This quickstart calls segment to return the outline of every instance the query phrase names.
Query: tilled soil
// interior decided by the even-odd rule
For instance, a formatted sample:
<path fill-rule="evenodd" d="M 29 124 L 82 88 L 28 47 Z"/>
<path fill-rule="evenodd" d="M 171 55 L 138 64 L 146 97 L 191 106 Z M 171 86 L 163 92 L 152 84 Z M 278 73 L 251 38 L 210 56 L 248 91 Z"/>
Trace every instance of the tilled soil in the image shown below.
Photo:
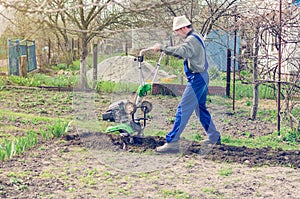
<path fill-rule="evenodd" d="M 232 146 L 225 145 L 225 144 L 209 146 L 210 147 L 205 146 L 199 142 L 185 140 L 181 140 L 186 147 L 181 146 L 181 153 L 188 156 L 201 155 L 206 159 L 218 162 L 226 162 L 231 163 L 233 162 L 247 165 L 251 167 L 260 166 L 284 166 L 296 168 L 300 168 L 299 150 L 285 150 L 280 149 L 276 150 L 269 147 L 261 148 L 252 148 Z M 134 153 L 155 152 L 156 147 L 163 145 L 165 143 L 164 138 L 156 136 L 150 136 L 143 138 L 132 136 L 134 137 L 126 137 L 98 132 L 99 133 L 85 133 L 80 135 L 82 141 L 87 148 L 93 150 L 106 148 L 106 150 L 119 151 L 128 151 Z M 103 140 L 107 140 L 107 144 L 103 146 Z"/>
<path fill-rule="evenodd" d="M 160 137 L 152 137 L 141 139 L 137 137 L 133 143 L 128 145 L 127 152 L 123 148 L 123 138 L 100 133 L 86 133 L 81 139 L 75 131 L 61 139 L 45 143 L 39 148 L 35 148 L 2 164 L 0 177 L 1 189 L 1 198 L 114 198 L 248 198 L 298 198 L 299 194 L 298 188 L 300 180 L 300 174 L 298 168 L 291 168 L 286 165 L 288 158 L 295 159 L 297 155 L 291 151 L 285 153 L 268 149 L 257 150 L 223 145 L 215 146 L 212 151 L 204 156 L 198 155 L 199 143 L 193 143 L 186 154 L 169 154 L 159 155 L 152 153 L 144 153 L 165 142 Z M 91 139 L 97 143 L 97 138 L 111 140 L 106 146 L 106 150 L 100 148 L 96 149 L 86 143 L 92 143 L 84 139 Z M 146 160 L 149 165 L 142 165 L 143 170 L 129 169 L 133 166 L 140 167 L 138 159 Z M 112 157 L 112 164 L 108 165 L 107 161 L 98 156 L 94 151 L 101 152 L 100 156 Z M 117 166 L 115 157 L 123 158 L 121 164 Z M 149 170 L 156 163 L 165 166 Z M 111 148 L 114 152 L 107 153 Z"/>
<path fill-rule="evenodd" d="M 252 148 L 231 146 L 225 143 L 208 147 L 197 141 L 190 141 L 193 136 L 198 134 L 205 140 L 205 134 L 194 115 L 183 133 L 180 145 L 180 154 L 156 154 L 155 148 L 164 144 L 165 140 L 163 136 L 151 136 L 147 135 L 143 138 L 132 136 L 126 137 L 113 134 L 107 134 L 100 130 L 91 131 L 87 128 L 79 128 L 75 125 L 70 126 L 69 133 L 62 138 L 39 142 L 39 145 L 12 159 L 1 162 L 0 175 L 0 198 L 205 198 L 299 198 L 300 175 L 299 170 L 300 165 L 299 156 L 300 150 L 274 150 L 269 147 L 259 148 Z M 24 91 L 12 92 L 5 90 L 2 96 L 0 106 L 1 110 L 5 110 L 48 117 L 73 117 L 88 118 L 92 115 L 99 119 L 110 103 L 117 99 L 111 95 L 98 95 L 92 107 L 81 107 L 85 115 L 76 114 L 74 107 L 84 104 L 73 100 L 73 109 L 69 109 L 70 103 L 70 93 L 52 92 Z M 213 98 L 208 106 L 216 124 L 223 136 L 228 135 L 238 138 L 253 138 L 270 134 L 276 129 L 276 125 L 260 116 L 256 121 L 249 120 L 247 114 L 249 107 L 243 106 L 244 102 L 237 103 L 237 110 L 234 114 L 227 105 L 219 106 Z M 155 105 L 149 117 L 147 130 L 167 132 L 172 126 L 172 121 L 179 99 L 165 96 L 150 96 L 146 98 Z M 45 126 L 44 122 L 36 123 L 28 123 L 19 118 L 13 120 L 4 116 L 0 124 L 12 126 L 15 122 L 21 136 L 24 132 L 19 129 L 35 129 L 37 125 Z M 3 128 L 5 133 L 9 132 L 17 137 L 18 131 Z M 30 96 L 40 94 L 39 98 Z"/>

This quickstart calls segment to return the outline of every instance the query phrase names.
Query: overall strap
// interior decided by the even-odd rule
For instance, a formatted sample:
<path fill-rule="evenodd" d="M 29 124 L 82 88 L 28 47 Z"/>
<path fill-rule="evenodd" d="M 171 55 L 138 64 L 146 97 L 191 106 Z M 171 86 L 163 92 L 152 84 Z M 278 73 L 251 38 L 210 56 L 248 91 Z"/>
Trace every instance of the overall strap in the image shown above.
<path fill-rule="evenodd" d="M 204 43 L 201 38 L 197 35 L 195 34 L 191 34 L 200 42 L 204 49 L 205 63 L 205 67 L 207 70 L 208 65 L 206 51 L 206 47 Z"/>
<path fill-rule="evenodd" d="M 205 58 L 206 56 L 206 47 L 204 43 L 201 38 L 197 35 L 196 34 L 192 34 L 201 44 L 203 46 L 205 54 Z"/>
<path fill-rule="evenodd" d="M 188 67 L 188 62 L 186 58 L 184 61 L 184 71 L 187 77 L 188 81 L 190 81 L 194 78 L 195 78 L 196 74 L 197 75 L 201 73 L 194 73 L 190 71 Z M 190 34 L 192 35 L 200 42 L 203 47 L 204 51 L 205 61 L 205 69 L 202 74 L 203 77 L 206 76 L 205 73 L 206 75 L 205 71 L 207 70 L 208 66 L 208 64 L 206 56 L 206 48 L 204 43 L 201 38 L 198 35 L 194 34 Z"/>

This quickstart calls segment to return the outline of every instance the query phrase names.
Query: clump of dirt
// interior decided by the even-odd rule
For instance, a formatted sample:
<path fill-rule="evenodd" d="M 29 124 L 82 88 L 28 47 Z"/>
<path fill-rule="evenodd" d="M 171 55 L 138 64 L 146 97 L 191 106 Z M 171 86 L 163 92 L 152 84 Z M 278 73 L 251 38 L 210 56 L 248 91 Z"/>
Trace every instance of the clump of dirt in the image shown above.
<path fill-rule="evenodd" d="M 154 150 L 159 146 L 163 145 L 165 141 L 164 142 L 164 138 L 157 136 L 138 137 L 136 136 L 122 136 L 115 134 L 110 134 L 99 132 L 94 133 L 92 132 L 86 132 L 74 137 L 80 137 L 80 139 L 84 144 L 86 148 L 91 149 L 97 150 L 104 149 L 112 151 L 120 151 L 125 150 L 127 151 L 140 153 L 141 152 L 145 152 L 148 150 Z"/>

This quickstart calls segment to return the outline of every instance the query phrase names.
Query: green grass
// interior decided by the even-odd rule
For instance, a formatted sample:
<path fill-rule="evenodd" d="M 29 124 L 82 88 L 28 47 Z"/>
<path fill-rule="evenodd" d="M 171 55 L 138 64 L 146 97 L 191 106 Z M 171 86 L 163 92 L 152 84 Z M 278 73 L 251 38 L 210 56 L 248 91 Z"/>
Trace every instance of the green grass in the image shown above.
<path fill-rule="evenodd" d="M 92 120 L 88 120 L 88 121 L 83 119 L 78 116 L 74 119 L 73 124 L 78 127 L 94 132 L 99 131 L 105 131 L 105 129 L 111 125 L 113 124 L 111 123 L 111 122 L 99 120 L 100 121 Z M 116 123 L 112 123 L 114 124 Z"/>
<path fill-rule="evenodd" d="M 218 172 L 219 175 L 222 176 L 227 177 L 231 175 L 232 175 L 233 172 L 231 167 L 225 167 L 221 168 Z"/>
<path fill-rule="evenodd" d="M 300 118 L 300 104 L 297 108 L 296 106 L 292 111 L 292 115 L 293 114 L 295 118 Z"/>
<path fill-rule="evenodd" d="M 2 90 L 7 83 L 7 79 L 3 77 L 0 77 L 0 90 Z"/>
<path fill-rule="evenodd" d="M 273 109 L 268 110 L 264 109 L 265 110 L 258 110 L 257 115 L 260 119 L 261 118 L 262 121 L 266 121 L 275 122 L 277 118 L 277 111 L 275 109 L 271 110 Z"/>
<path fill-rule="evenodd" d="M 126 83 L 110 81 L 99 81 L 96 86 L 96 91 L 99 92 L 109 93 L 116 92 L 127 92 L 127 93 L 136 91 L 137 90 L 139 86 L 138 84 L 130 83 Z"/>
<path fill-rule="evenodd" d="M 223 135 L 222 138 L 222 143 L 232 146 L 244 146 L 250 148 L 257 148 L 270 147 L 274 149 L 293 150 L 299 150 L 300 144 L 299 139 L 298 141 L 299 136 L 299 132 L 294 131 L 290 130 L 282 130 L 281 132 L 281 136 L 279 137 L 277 132 L 264 136 L 260 136 L 252 138 L 247 137 L 247 138 L 238 139 L 234 138 L 229 135 Z"/>
<path fill-rule="evenodd" d="M 14 107 L 19 108 L 23 112 L 30 114 L 35 113 L 41 113 L 36 115 L 52 113 L 59 117 L 62 115 L 66 115 L 67 111 L 68 113 L 72 112 L 73 94 L 75 93 L 69 92 L 56 92 L 48 91 L 41 89 L 24 89 L 26 90 L 20 89 L 11 89 L 7 88 L 7 89 L 1 91 L 0 103 L 3 103 L 7 108 L 5 109 L 14 109 Z M 8 108 L 11 106 L 13 108 Z"/>
<path fill-rule="evenodd" d="M 63 87 L 72 86 L 76 84 L 77 78 L 76 76 L 72 75 L 68 77 L 65 75 L 60 75 L 56 77 L 52 77 L 48 75 L 42 74 L 36 73 L 38 74 L 29 74 L 27 78 L 12 75 L 7 79 L 2 78 L 0 82 L 0 89 L 3 89 L 4 86 L 8 84 L 8 83 L 13 84 L 20 86 L 35 87 L 43 85 L 46 86 L 58 86 Z"/>
<path fill-rule="evenodd" d="M 185 192 L 186 191 L 171 189 L 170 191 L 169 189 L 167 190 L 163 189 L 162 192 L 165 197 L 170 198 L 182 199 L 186 198 L 190 198 L 190 197 L 189 193 Z"/>
<path fill-rule="evenodd" d="M 52 171 L 42 171 L 44 172 L 40 173 L 39 177 L 43 178 L 44 179 L 57 179 L 58 177 L 59 176 L 55 174 L 54 175 Z"/>
<path fill-rule="evenodd" d="M 223 195 L 220 193 L 219 193 L 217 189 L 213 187 L 205 187 L 201 188 L 201 191 L 205 193 L 210 197 L 208 198 L 223 198 Z"/>
<path fill-rule="evenodd" d="M 17 112 L 15 112 L 8 110 L 1 110 L 0 115 L 1 116 L 3 116 L 10 117 L 12 120 L 19 117 L 26 119 L 35 123 L 39 121 L 49 122 L 56 121 L 58 118 L 47 117 L 37 116 L 33 114 L 29 114 Z M 68 121 L 67 119 L 59 118 L 62 120 Z"/>
<path fill-rule="evenodd" d="M 164 56 L 162 59 L 160 65 L 161 63 L 160 69 L 165 71 L 171 74 L 174 74 L 178 76 L 182 76 L 184 75 L 183 70 L 183 61 L 184 60 L 180 59 L 170 56 Z M 153 66 L 157 66 L 156 65 L 158 61 L 159 55 L 157 54 L 158 55 L 150 56 L 150 57 L 146 55 L 146 61 Z"/>
<path fill-rule="evenodd" d="M 253 96 L 253 85 L 251 84 L 245 84 L 238 80 L 236 82 L 235 89 L 235 95 L 237 100 L 240 99 L 247 97 L 245 98 L 252 98 Z M 273 92 L 275 92 L 273 89 L 266 85 L 260 85 L 258 89 L 259 91 L 259 98 L 262 99 L 276 99 L 273 97 L 277 95 Z M 231 96 L 233 92 L 233 87 L 231 84 Z"/>

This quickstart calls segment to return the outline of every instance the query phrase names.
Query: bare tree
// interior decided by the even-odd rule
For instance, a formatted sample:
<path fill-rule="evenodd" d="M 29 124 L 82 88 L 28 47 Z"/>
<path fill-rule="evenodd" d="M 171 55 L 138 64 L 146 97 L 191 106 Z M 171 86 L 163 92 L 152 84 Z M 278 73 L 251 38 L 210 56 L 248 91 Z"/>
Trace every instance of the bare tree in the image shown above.
<path fill-rule="evenodd" d="M 165 19 L 171 19 L 175 16 L 186 15 L 190 20 L 195 28 L 204 36 L 208 34 L 213 28 L 221 29 L 225 29 L 225 26 L 228 26 L 227 20 L 223 20 L 226 18 L 227 19 L 228 15 L 234 11 L 235 5 L 240 1 L 238 0 L 196 0 L 180 1 L 176 4 L 173 2 L 169 2 L 165 0 L 161 0 L 163 3 L 164 15 Z M 167 20 L 162 20 L 165 21 Z"/>
<path fill-rule="evenodd" d="M 254 88 L 253 105 L 251 114 L 251 118 L 255 120 L 258 104 L 258 85 L 263 84 L 274 88 L 274 96 L 276 97 L 275 92 L 278 88 L 276 86 L 278 82 L 278 41 L 279 19 L 278 2 L 264 1 L 251 1 L 251 6 L 243 4 L 244 5 L 243 9 L 239 9 L 239 19 L 236 25 L 237 25 L 242 32 L 244 32 L 244 39 L 247 39 L 250 49 L 250 53 L 247 58 L 252 60 L 252 64 L 247 67 L 253 74 L 253 78 L 248 78 L 248 83 L 254 84 Z M 287 116 L 292 120 L 295 121 L 295 117 L 292 116 L 291 112 L 292 107 L 295 108 L 295 106 L 290 106 L 295 90 L 299 90 L 299 79 L 297 74 L 299 74 L 299 48 L 299 38 L 300 32 L 298 20 L 299 20 L 299 8 L 298 10 L 294 7 L 288 1 L 284 1 L 282 13 L 282 33 L 281 37 L 283 44 L 283 48 L 282 53 L 283 57 L 282 64 L 283 75 L 285 80 L 280 82 L 284 85 L 281 91 L 281 97 L 284 98 L 285 109 L 280 110 L 281 114 Z"/>
<path fill-rule="evenodd" d="M 29 0 L 25 2 L 23 1 L 14 2 L 0 1 L 0 3 L 7 7 L 11 7 L 22 13 L 26 13 L 28 15 L 33 15 L 43 23 L 45 23 L 57 33 L 61 35 L 66 46 L 67 51 L 69 51 L 69 38 L 75 36 L 81 38 L 80 69 L 80 84 L 83 89 L 87 89 L 88 87 L 86 76 L 86 59 L 88 52 L 88 45 L 95 37 L 104 38 L 108 37 L 117 32 L 119 32 L 133 25 L 138 26 L 144 25 L 141 21 L 147 22 L 146 18 L 143 20 L 139 19 L 139 14 L 144 10 L 148 10 L 150 7 L 144 7 L 134 10 L 130 7 L 130 3 L 125 1 L 121 4 L 112 0 L 106 0 L 84 1 L 82 0 L 76 1 L 53 0 L 49 1 Z M 159 5 L 155 5 L 151 8 L 159 7 Z"/>

